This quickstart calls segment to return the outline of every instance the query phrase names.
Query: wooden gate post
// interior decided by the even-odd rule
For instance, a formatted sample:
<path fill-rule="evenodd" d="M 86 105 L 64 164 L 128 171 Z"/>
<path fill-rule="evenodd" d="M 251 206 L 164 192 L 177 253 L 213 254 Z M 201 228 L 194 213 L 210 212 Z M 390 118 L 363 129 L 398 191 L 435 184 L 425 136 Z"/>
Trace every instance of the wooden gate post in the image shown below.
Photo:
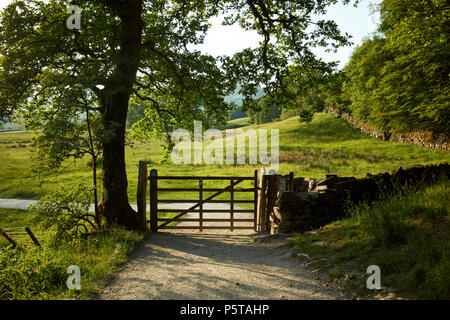
<path fill-rule="evenodd" d="M 158 177 L 157 171 L 156 169 L 152 169 L 150 173 L 150 228 L 152 232 L 157 232 L 158 230 L 158 213 L 157 209 L 158 203 L 157 191 L 158 181 Z"/>
<path fill-rule="evenodd" d="M 139 164 L 138 185 L 137 188 L 137 201 L 138 213 L 142 220 L 143 226 L 147 231 L 147 216 L 146 211 L 147 203 L 146 199 L 147 191 L 147 165 L 144 161 L 140 161 Z"/>
<path fill-rule="evenodd" d="M 254 222 L 254 231 L 257 232 L 258 230 L 257 220 L 258 210 L 258 203 L 259 205 L 258 198 L 258 170 L 255 170 L 254 173 L 254 182 L 253 199 L 254 203 L 253 201 Z"/>
<path fill-rule="evenodd" d="M 273 208 L 276 202 L 277 198 L 277 176 L 275 175 L 268 175 L 267 192 L 267 199 L 266 210 L 264 218 L 265 226 L 265 230 L 270 230 L 270 215 L 273 211 Z"/>
<path fill-rule="evenodd" d="M 290 172 L 289 177 L 289 186 L 288 191 L 293 192 L 294 190 L 294 172 Z"/>
<path fill-rule="evenodd" d="M 260 172 L 259 184 L 258 188 L 257 217 L 257 231 L 265 231 L 265 222 L 266 202 L 267 196 L 266 198 L 267 179 L 267 175 L 265 175 L 265 171 L 263 167 Z"/>
<path fill-rule="evenodd" d="M 199 199 L 200 203 L 199 212 L 199 229 L 201 233 L 203 230 L 203 179 L 200 178 L 199 181 Z"/>

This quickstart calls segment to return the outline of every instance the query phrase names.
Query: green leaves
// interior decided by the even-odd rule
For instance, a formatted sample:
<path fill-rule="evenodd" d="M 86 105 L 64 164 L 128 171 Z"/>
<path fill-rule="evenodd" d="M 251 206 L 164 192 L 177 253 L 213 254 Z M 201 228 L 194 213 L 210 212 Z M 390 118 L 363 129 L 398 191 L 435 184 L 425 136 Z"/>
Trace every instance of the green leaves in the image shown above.
<path fill-rule="evenodd" d="M 347 80 L 343 86 L 343 96 L 350 100 L 349 108 L 354 116 L 382 130 L 402 132 L 423 130 L 448 131 L 450 122 L 449 75 L 450 47 L 448 43 L 449 35 L 448 21 L 450 9 L 444 0 L 429 1 L 385 0 L 380 5 L 382 22 L 379 30 L 381 34 L 365 41 L 353 54 L 351 60 L 345 69 Z"/>

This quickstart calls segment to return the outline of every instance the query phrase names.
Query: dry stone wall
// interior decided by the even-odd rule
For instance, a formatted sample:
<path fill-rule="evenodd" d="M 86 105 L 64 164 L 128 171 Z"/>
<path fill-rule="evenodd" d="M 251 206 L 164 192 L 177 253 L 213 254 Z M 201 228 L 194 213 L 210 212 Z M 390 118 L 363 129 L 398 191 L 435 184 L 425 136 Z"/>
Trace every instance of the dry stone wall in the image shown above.
<path fill-rule="evenodd" d="M 288 192 L 280 192 L 276 203 L 270 218 L 272 234 L 281 233 L 302 232 L 320 227 L 345 216 L 348 203 L 372 202 L 378 200 L 385 194 L 392 194 L 398 191 L 399 187 L 433 183 L 443 176 L 450 177 L 450 165 L 445 162 L 434 165 L 418 165 L 405 169 L 399 168 L 390 173 L 382 173 L 375 175 L 367 174 L 365 178 L 358 179 L 351 177 L 340 177 L 336 175 L 327 175 L 325 179 L 301 178 L 294 178 L 294 191 Z"/>
<path fill-rule="evenodd" d="M 352 117 L 349 113 L 343 112 L 330 106 L 325 108 L 325 112 L 338 116 L 359 129 L 364 134 L 379 140 L 395 142 L 411 143 L 431 148 L 447 150 L 450 150 L 450 137 L 449 133 L 442 133 L 427 131 L 422 131 L 399 133 L 382 132 L 369 127 L 362 122 Z"/>

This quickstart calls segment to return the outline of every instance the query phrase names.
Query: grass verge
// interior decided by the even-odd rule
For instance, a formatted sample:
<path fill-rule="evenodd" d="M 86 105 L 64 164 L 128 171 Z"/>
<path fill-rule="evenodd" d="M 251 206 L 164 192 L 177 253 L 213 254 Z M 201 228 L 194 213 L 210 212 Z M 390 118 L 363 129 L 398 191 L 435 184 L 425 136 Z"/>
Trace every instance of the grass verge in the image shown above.
<path fill-rule="evenodd" d="M 385 199 L 374 204 L 370 207 L 363 204 L 349 210 L 351 217 L 330 224 L 320 229 L 298 235 L 290 242 L 300 256 L 305 257 L 305 263 L 326 274 L 329 280 L 343 285 L 350 298 L 370 299 L 390 296 L 412 299 L 450 299 L 450 232 L 450 183 L 448 179 L 443 179 L 436 184 L 422 189 Z M 369 265 L 378 265 L 381 270 L 381 290 L 370 290 L 366 288 L 367 277 L 366 270 Z"/>
<path fill-rule="evenodd" d="M 50 233 L 44 231 L 38 232 L 32 228 L 42 246 L 42 250 L 33 245 L 25 233 L 10 235 L 19 244 L 14 249 L 3 238 L 0 242 L 0 300 L 6 300 L 17 299 L 21 300 L 36 299 L 88 299 L 107 283 L 109 276 L 115 272 L 119 266 L 125 262 L 130 254 L 143 239 L 145 235 L 116 228 L 108 231 L 91 234 L 88 238 L 62 244 L 57 247 L 52 246 L 49 240 Z M 20 221 L 21 226 L 25 225 L 29 212 L 16 210 L 0 209 L 0 227 L 5 228 L 17 227 Z M 68 290 L 66 282 L 69 276 L 67 269 L 71 264 L 79 267 L 81 271 L 81 290 Z"/>

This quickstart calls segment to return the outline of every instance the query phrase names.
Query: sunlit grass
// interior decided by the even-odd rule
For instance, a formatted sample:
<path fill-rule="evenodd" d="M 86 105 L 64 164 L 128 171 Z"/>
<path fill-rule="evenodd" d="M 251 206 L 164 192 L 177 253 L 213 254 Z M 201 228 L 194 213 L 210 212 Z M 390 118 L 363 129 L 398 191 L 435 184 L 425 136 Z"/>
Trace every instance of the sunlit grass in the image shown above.
<path fill-rule="evenodd" d="M 381 285 L 399 295 L 408 298 L 437 299 L 449 299 L 450 263 L 450 232 L 450 180 L 444 179 L 435 185 L 428 186 L 421 190 L 413 191 L 387 198 L 370 206 L 363 204 L 349 210 L 352 217 L 334 222 L 317 230 L 298 235 L 291 243 L 299 253 L 307 254 L 309 258 L 305 262 L 326 273 L 331 280 L 340 281 L 348 289 L 351 296 L 371 298 L 378 293 L 366 289 L 366 268 L 371 265 L 378 265 L 381 270 Z"/>
<path fill-rule="evenodd" d="M 280 160 L 279 173 L 286 174 L 292 171 L 297 176 L 321 178 L 328 174 L 362 177 L 367 173 L 389 172 L 401 166 L 405 167 L 417 164 L 426 164 L 450 160 L 450 152 L 431 149 L 410 144 L 379 141 L 364 135 L 343 120 L 327 114 L 316 114 L 312 124 L 300 124 L 297 117 L 267 124 L 247 126 L 241 129 L 269 129 L 279 129 L 280 136 Z M 57 188 L 60 183 L 73 186 L 79 183 L 90 184 L 92 180 L 90 169 L 87 164 L 88 158 L 74 162 L 68 161 L 60 173 L 38 178 L 32 174 L 33 161 L 32 160 L 31 133 L 0 133 L 0 197 L 9 198 L 37 198 Z M 128 181 L 128 190 L 130 201 L 135 204 L 139 161 L 147 161 L 149 169 L 156 168 L 160 175 L 252 176 L 255 170 L 259 170 L 263 165 L 189 165 L 159 164 L 163 151 L 160 141 L 149 141 L 144 143 L 138 142 L 126 147 L 126 165 Z M 176 181 L 167 183 L 167 187 L 182 187 L 183 182 Z M 241 118 L 233 122 L 243 122 Z"/>

